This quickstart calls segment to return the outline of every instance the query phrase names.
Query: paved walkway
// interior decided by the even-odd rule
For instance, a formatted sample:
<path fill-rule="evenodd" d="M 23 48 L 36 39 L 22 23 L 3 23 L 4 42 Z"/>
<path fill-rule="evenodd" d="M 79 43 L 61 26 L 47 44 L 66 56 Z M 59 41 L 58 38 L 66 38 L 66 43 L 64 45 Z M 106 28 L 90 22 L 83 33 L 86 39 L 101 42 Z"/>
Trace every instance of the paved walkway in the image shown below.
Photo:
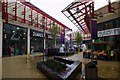
<path fill-rule="evenodd" d="M 0 56 L 0 80 L 2 77 L 2 58 Z"/>
<path fill-rule="evenodd" d="M 37 78 L 37 80 L 46 79 L 48 78 L 41 72 L 41 71 L 37 69 L 36 64 L 37 66 L 37 62 L 42 61 L 42 54 L 37 54 L 35 58 L 34 56 L 31 61 L 27 61 L 26 55 L 25 57 L 24 55 L 20 56 L 6 57 L 2 58 L 2 77 L 5 78 Z M 117 69 L 120 67 L 118 63 L 119 62 L 109 61 L 98 61 L 98 76 L 104 78 L 108 78 L 110 79 L 111 77 L 111 80 L 115 80 L 112 78 L 118 78 L 119 72 L 120 74 L 120 69 Z M 83 60 L 82 55 L 82 53 L 78 53 L 80 54 L 76 54 L 68 57 L 70 59 L 75 60 L 79 60 L 83 62 L 84 63 L 90 62 L 90 59 L 86 59 L 84 58 Z"/>

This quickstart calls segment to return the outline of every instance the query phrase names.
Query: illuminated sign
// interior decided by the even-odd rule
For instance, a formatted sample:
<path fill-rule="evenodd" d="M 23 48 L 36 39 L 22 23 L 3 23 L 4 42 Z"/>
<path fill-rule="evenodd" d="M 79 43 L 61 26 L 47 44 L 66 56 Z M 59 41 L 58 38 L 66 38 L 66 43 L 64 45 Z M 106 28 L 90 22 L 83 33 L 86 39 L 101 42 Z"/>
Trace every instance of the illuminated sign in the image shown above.
<path fill-rule="evenodd" d="M 109 36 L 116 35 L 120 35 L 120 28 L 112 28 L 114 29 L 110 29 L 99 31 L 97 31 L 97 36 L 100 37 Z"/>
<path fill-rule="evenodd" d="M 43 33 L 33 32 L 33 36 L 36 37 L 43 37 Z"/>

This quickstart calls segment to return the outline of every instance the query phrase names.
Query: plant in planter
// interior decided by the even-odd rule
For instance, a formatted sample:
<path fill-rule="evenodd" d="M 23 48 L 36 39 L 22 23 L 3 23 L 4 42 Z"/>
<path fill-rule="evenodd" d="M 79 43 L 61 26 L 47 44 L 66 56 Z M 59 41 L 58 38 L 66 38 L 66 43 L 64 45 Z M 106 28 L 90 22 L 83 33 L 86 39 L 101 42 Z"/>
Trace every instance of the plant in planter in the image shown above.
<path fill-rule="evenodd" d="M 57 35 L 59 34 L 60 30 L 60 28 L 54 23 L 53 23 L 51 31 L 53 33 L 51 33 L 53 38 L 54 48 L 56 48 Z"/>
<path fill-rule="evenodd" d="M 42 63 L 54 71 L 58 73 L 61 72 L 67 68 L 68 67 L 64 64 L 62 64 L 58 61 L 53 60 L 49 60 Z"/>
<path fill-rule="evenodd" d="M 75 37 L 77 45 L 80 45 L 78 44 L 82 41 L 82 37 L 80 33 L 78 32 L 77 32 Z M 79 48 L 78 46 L 78 50 L 79 52 Z"/>

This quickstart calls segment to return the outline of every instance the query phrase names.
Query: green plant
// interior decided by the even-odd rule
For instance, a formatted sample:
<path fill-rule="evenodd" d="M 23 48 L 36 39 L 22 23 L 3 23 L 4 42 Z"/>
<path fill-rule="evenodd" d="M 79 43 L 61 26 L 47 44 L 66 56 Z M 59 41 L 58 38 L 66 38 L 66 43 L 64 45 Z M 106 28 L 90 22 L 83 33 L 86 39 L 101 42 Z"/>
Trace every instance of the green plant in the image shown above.
<path fill-rule="evenodd" d="M 82 37 L 80 33 L 78 32 L 77 31 L 75 38 L 75 39 L 78 45 L 82 40 Z"/>
<path fill-rule="evenodd" d="M 54 71 L 59 72 L 57 73 L 61 72 L 67 68 L 68 67 L 64 64 L 60 64 L 62 63 L 54 60 L 49 60 L 42 63 Z"/>
<path fill-rule="evenodd" d="M 53 39 L 54 47 L 56 47 L 56 45 L 57 35 L 59 34 L 60 30 L 60 29 L 57 25 L 53 23 L 52 27 L 51 32 Z"/>

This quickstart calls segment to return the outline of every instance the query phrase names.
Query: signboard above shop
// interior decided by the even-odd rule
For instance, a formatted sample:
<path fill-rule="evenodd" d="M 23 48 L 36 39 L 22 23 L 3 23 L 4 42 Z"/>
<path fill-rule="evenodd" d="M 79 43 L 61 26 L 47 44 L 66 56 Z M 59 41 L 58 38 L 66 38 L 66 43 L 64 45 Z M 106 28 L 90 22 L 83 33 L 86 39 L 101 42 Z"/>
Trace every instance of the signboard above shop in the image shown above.
<path fill-rule="evenodd" d="M 99 31 L 97 31 L 97 35 L 98 37 L 111 36 L 116 35 L 120 35 L 120 28 L 112 28 L 114 29 L 110 29 Z"/>
<path fill-rule="evenodd" d="M 43 37 L 43 33 L 33 32 L 33 36 L 36 37 Z"/>
<path fill-rule="evenodd" d="M 36 37 L 43 38 L 43 32 L 38 31 L 34 30 L 31 30 L 30 33 L 31 37 Z M 47 33 L 46 32 L 45 37 L 48 39 L 52 39 L 52 35 Z"/>
<path fill-rule="evenodd" d="M 38 37 L 42 38 L 43 36 L 43 32 L 38 31 L 34 30 L 30 30 L 30 33 L 31 37 Z"/>

